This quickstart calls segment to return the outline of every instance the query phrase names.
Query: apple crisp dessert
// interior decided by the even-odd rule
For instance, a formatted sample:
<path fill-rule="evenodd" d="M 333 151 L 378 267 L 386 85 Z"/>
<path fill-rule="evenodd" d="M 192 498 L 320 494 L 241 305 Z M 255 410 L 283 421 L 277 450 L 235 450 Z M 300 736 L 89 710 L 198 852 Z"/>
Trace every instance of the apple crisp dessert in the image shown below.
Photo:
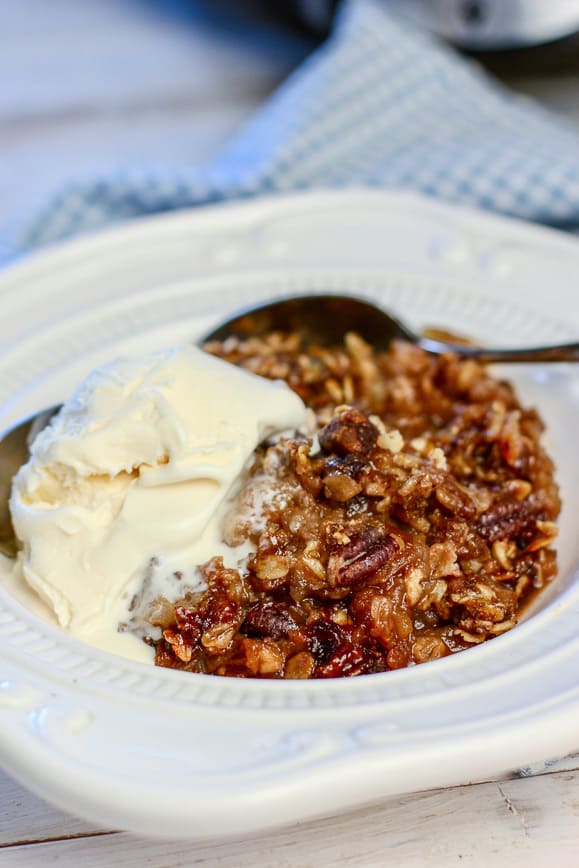
<path fill-rule="evenodd" d="M 201 567 L 204 589 L 186 593 L 175 603 L 157 600 L 146 616 L 161 634 L 154 642 L 157 665 L 224 676 L 302 679 L 350 676 L 396 669 L 437 659 L 488 640 L 512 628 L 530 597 L 556 575 L 556 555 L 553 547 L 560 504 L 552 462 L 541 445 L 542 422 L 535 410 L 521 406 L 511 385 L 492 376 L 486 366 L 450 354 L 436 358 L 408 343 L 395 341 L 387 351 L 376 353 L 355 334 L 347 335 L 343 347 L 303 347 L 297 334 L 272 333 L 266 337 L 209 344 L 207 351 L 262 376 L 286 381 L 312 410 L 312 430 L 261 444 L 254 455 L 225 526 L 225 540 L 231 547 L 251 542 L 252 552 L 243 569 L 227 569 L 218 557 Z"/>

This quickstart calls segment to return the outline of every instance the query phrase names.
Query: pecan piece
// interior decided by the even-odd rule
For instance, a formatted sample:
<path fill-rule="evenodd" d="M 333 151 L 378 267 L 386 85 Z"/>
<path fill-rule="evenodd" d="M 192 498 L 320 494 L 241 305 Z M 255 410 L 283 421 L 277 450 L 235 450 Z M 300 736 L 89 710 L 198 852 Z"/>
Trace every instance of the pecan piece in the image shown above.
<path fill-rule="evenodd" d="M 298 630 L 298 624 L 285 604 L 273 601 L 266 601 L 254 604 L 247 613 L 245 620 L 245 625 L 248 635 L 269 636 L 274 639 L 287 638 L 292 631 Z"/>
<path fill-rule="evenodd" d="M 416 663 L 421 663 L 441 658 L 448 655 L 450 651 L 444 641 L 440 630 L 431 629 L 427 629 L 417 635 L 414 639 L 412 650 L 412 654 L 413 658 Z"/>
<path fill-rule="evenodd" d="M 490 543 L 500 540 L 509 539 L 518 539 L 527 544 L 536 533 L 536 520 L 530 512 L 527 501 L 518 501 L 516 502 L 499 502 L 494 504 L 484 513 L 479 518 L 476 527 L 479 534 Z"/>
<path fill-rule="evenodd" d="M 368 527 L 358 534 L 350 538 L 350 542 L 333 550 L 330 555 L 328 562 L 328 581 L 332 587 L 350 586 L 372 576 L 392 558 L 399 550 L 399 545 L 396 539 L 384 529 L 373 527 Z"/>
<path fill-rule="evenodd" d="M 173 630 L 168 630 L 168 629 L 163 632 L 163 637 L 171 648 L 176 658 L 183 663 L 188 663 L 191 661 L 193 653 L 193 648 L 189 643 L 185 641 L 182 634 Z"/>
<path fill-rule="evenodd" d="M 333 457 L 327 461 L 323 479 L 325 496 L 342 503 L 361 493 L 363 487 L 362 480 L 368 465 L 362 460 L 352 455 L 342 457 Z"/>
<path fill-rule="evenodd" d="M 303 651 L 295 654 L 287 660 L 284 675 L 285 679 L 306 679 L 312 677 L 315 669 L 315 661 L 311 653 Z"/>
<path fill-rule="evenodd" d="M 464 608 L 458 625 L 471 629 L 473 624 L 477 623 L 482 628 L 487 629 L 489 625 L 512 619 L 516 606 L 516 594 L 491 578 L 484 579 L 460 577 L 448 580 L 448 586 L 452 602 Z"/>
<path fill-rule="evenodd" d="M 283 653 L 277 644 L 271 639 L 267 638 L 263 640 L 253 639 L 246 639 L 242 640 L 242 650 L 245 656 L 245 664 L 250 674 L 254 676 L 270 676 L 268 677 L 282 675 L 285 659 Z"/>
<path fill-rule="evenodd" d="M 447 475 L 442 482 L 435 489 L 435 494 L 437 501 L 452 514 L 470 521 L 476 514 L 476 508 L 473 499 L 468 491 L 451 477 Z"/>
<path fill-rule="evenodd" d="M 349 409 L 334 417 L 319 433 L 319 441 L 323 451 L 332 452 L 342 456 L 350 454 L 359 455 L 367 455 L 374 446 L 378 438 L 379 433 L 376 427 L 371 423 L 366 415 L 355 409 Z"/>

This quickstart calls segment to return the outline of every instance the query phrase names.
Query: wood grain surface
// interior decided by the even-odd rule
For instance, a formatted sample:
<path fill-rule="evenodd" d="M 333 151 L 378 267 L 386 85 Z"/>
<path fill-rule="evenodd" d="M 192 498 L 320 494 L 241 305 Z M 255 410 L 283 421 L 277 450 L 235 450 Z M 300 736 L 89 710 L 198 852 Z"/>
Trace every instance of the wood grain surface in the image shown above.
<path fill-rule="evenodd" d="M 182 841 L 153 841 L 110 830 L 104 830 L 73 819 L 49 807 L 6 778 L 0 778 L 0 791 L 10 806 L 0 832 L 0 864 L 4 866 L 46 866 L 59 864 L 63 868 L 145 865 L 154 868 L 199 865 L 245 868 L 252 866 L 295 866 L 372 866 L 391 865 L 418 868 L 455 865 L 472 866 L 502 865 L 512 868 L 544 868 L 552 864 L 560 868 L 577 868 L 579 839 L 579 757 L 575 757 L 574 770 L 555 771 L 532 778 L 526 777 L 409 795 L 337 817 L 299 825 L 260 838 L 198 845 Z"/>

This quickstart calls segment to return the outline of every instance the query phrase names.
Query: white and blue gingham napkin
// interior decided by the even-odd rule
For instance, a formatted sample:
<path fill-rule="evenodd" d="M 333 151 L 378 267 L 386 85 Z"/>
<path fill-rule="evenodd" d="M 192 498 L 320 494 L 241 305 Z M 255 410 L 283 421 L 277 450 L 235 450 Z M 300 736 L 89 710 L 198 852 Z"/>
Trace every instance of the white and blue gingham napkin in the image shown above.
<path fill-rule="evenodd" d="M 190 171 L 130 169 L 71 185 L 22 232 L 18 243 L 24 250 L 139 215 L 267 193 L 321 187 L 369 185 L 386 189 L 409 189 L 437 197 L 571 229 L 579 229 L 579 129 L 527 100 L 513 95 L 497 85 L 475 65 L 388 12 L 386 4 L 374 0 L 348 0 L 342 4 L 332 35 L 285 83 L 238 136 L 211 164 Z"/>

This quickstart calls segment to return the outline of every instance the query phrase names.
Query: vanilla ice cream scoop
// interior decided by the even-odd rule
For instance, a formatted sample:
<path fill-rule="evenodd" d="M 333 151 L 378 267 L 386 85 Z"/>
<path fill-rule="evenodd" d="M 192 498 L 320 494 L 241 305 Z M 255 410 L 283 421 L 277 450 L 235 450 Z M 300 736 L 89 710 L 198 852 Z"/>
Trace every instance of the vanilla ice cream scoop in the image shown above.
<path fill-rule="evenodd" d="M 225 554 L 219 525 L 223 507 L 248 458 L 260 441 L 271 435 L 300 427 L 307 413 L 302 402 L 285 384 L 260 378 L 188 345 L 138 358 L 122 358 L 92 373 L 33 443 L 30 458 L 15 477 L 10 504 L 15 531 L 24 546 L 18 564 L 24 578 L 54 612 L 60 624 L 79 637 L 103 646 L 102 635 L 127 619 L 131 600 L 142 584 L 145 571 L 152 560 L 169 574 L 171 570 L 192 568 L 217 554 Z"/>

